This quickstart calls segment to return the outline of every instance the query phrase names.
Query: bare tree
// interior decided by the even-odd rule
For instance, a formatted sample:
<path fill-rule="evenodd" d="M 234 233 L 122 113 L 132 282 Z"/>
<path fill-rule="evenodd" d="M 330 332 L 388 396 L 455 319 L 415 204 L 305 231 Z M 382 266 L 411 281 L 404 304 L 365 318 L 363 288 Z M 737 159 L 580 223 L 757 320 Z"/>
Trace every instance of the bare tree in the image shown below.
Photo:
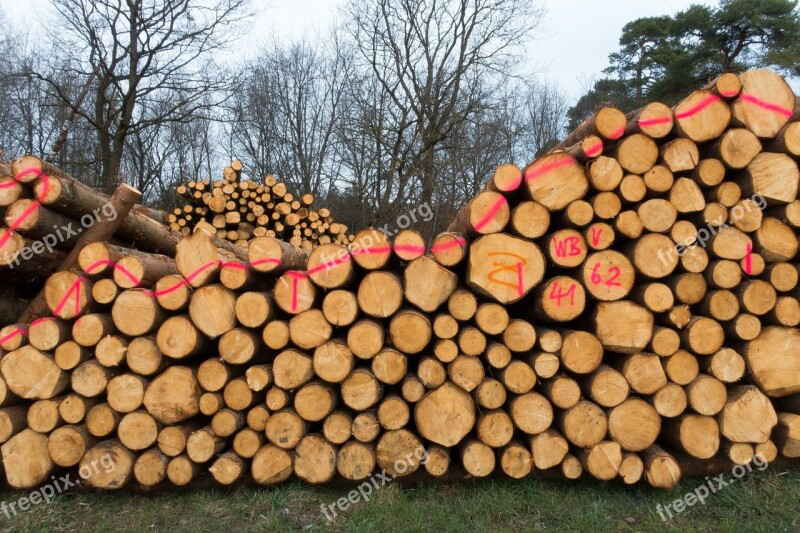
<path fill-rule="evenodd" d="M 300 193 L 310 192 L 316 195 L 326 192 L 336 172 L 334 153 L 337 126 L 344 91 L 342 86 L 346 73 L 346 66 L 342 54 L 338 53 L 335 35 L 332 31 L 333 44 L 325 48 L 301 41 L 286 46 L 276 41 L 263 51 L 246 69 L 250 73 L 235 100 L 234 115 L 231 125 L 231 138 L 234 152 L 241 152 L 250 163 L 250 172 L 257 175 L 276 174 Z"/>
<path fill-rule="evenodd" d="M 36 75 L 47 82 L 58 99 L 90 125 L 96 136 L 97 165 L 104 190 L 111 191 L 120 179 L 121 166 L 129 137 L 142 134 L 147 129 L 165 123 L 184 123 L 209 114 L 225 97 L 234 78 L 215 63 L 215 56 L 226 49 L 239 35 L 241 24 L 249 14 L 247 0 L 52 0 L 58 15 L 51 37 L 57 62 L 48 71 L 37 71 Z M 92 76 L 90 95 L 81 103 L 77 98 L 79 91 L 70 90 L 62 80 L 68 79 L 75 83 L 86 83 Z"/>
<path fill-rule="evenodd" d="M 527 83 L 521 92 L 523 101 L 519 107 L 523 112 L 519 116 L 522 144 L 518 149 L 518 153 L 527 161 L 543 154 L 556 145 L 565 134 L 568 122 L 568 112 L 570 107 L 567 99 L 553 82 L 544 81 Z"/>
<path fill-rule="evenodd" d="M 375 143 L 382 161 L 375 169 L 378 175 L 376 196 L 380 213 L 391 213 L 403 199 L 414 197 L 420 202 L 433 202 L 437 193 L 437 155 L 463 125 L 475 120 L 487 109 L 501 104 L 496 97 L 499 90 L 514 75 L 522 45 L 541 19 L 542 11 L 529 0 L 436 0 L 425 2 L 414 0 L 376 0 L 367 5 L 357 0 L 350 0 L 344 8 L 347 19 L 342 27 L 349 28 L 356 51 L 356 65 L 379 85 L 378 92 L 367 80 L 366 91 L 382 98 L 371 110 L 366 110 L 357 120 L 358 127 Z"/>

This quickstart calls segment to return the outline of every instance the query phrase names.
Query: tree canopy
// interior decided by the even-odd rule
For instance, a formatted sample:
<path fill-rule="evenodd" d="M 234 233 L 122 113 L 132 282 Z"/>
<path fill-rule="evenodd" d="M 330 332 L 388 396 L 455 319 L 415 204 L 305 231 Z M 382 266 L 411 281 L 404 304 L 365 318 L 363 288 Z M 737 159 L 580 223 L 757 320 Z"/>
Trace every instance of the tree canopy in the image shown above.
<path fill-rule="evenodd" d="M 794 0 L 722 0 L 718 6 L 694 5 L 672 16 L 647 17 L 634 20 L 624 26 L 619 42 L 619 50 L 609 55 L 609 65 L 604 71 L 606 77 L 597 80 L 592 88 L 570 111 L 571 123 L 578 123 L 601 104 L 615 105 L 627 110 L 651 101 L 662 101 L 670 105 L 696 87 L 724 72 L 740 72 L 751 68 L 770 67 L 790 76 L 800 76 L 800 12 Z"/>

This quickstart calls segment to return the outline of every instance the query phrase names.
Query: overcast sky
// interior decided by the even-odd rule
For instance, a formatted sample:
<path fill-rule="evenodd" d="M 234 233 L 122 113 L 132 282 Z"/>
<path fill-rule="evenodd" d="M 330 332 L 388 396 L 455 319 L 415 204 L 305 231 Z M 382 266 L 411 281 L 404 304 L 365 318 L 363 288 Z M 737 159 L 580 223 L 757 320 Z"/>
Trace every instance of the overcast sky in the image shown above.
<path fill-rule="evenodd" d="M 529 59 L 541 77 L 557 83 L 572 101 L 582 94 L 587 81 L 600 75 L 607 62 L 608 54 L 616 49 L 621 30 L 625 23 L 640 17 L 672 14 L 694 3 L 714 4 L 709 0 L 607 0 L 600 2 L 593 0 L 543 0 L 547 13 L 544 24 L 536 31 L 536 40 L 529 46 Z M 315 36 L 320 29 L 324 29 L 336 15 L 336 8 L 343 0 L 252 0 L 253 6 L 261 12 L 253 24 L 249 36 L 240 43 L 240 53 L 245 55 L 254 50 L 254 45 L 274 32 L 285 38 L 296 36 Z M 39 28 L 48 15 L 49 0 L 0 0 L 1 4 L 19 27 Z"/>

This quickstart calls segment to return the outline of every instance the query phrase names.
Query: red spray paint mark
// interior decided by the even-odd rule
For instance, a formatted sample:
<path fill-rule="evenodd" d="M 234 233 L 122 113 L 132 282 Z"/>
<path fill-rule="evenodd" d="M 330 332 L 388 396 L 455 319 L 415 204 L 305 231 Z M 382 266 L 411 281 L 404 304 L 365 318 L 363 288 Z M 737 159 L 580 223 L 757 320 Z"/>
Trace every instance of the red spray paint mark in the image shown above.
<path fill-rule="evenodd" d="M 682 119 L 691 117 L 703 111 L 716 102 L 720 101 L 720 98 L 714 94 L 710 94 L 702 101 L 686 111 L 677 114 L 674 116 L 678 119 Z"/>
<path fill-rule="evenodd" d="M 747 275 L 752 275 L 752 250 L 753 248 L 752 243 L 747 243 L 746 248 L 745 265 L 745 271 Z"/>
<path fill-rule="evenodd" d="M 575 161 L 570 157 L 564 157 L 556 161 L 530 169 L 526 171 L 525 178 L 528 183 L 552 171 L 568 166 Z"/>
<path fill-rule="evenodd" d="M 507 205 L 507 201 L 504 196 L 500 196 L 491 207 L 484 217 L 477 222 L 474 226 L 475 231 L 480 231 L 484 227 L 492 220 L 503 207 Z"/>
<path fill-rule="evenodd" d="M 416 254 L 420 255 L 424 255 L 427 249 L 423 246 L 407 244 L 408 245 L 397 244 L 393 246 L 395 252 L 407 252 Z"/>
<path fill-rule="evenodd" d="M 673 118 L 669 116 L 664 116 L 660 117 L 655 117 L 647 119 L 639 119 L 638 123 L 640 127 L 645 128 L 649 126 L 653 126 L 658 125 L 670 123 L 673 121 Z"/>
<path fill-rule="evenodd" d="M 793 110 L 765 101 L 749 93 L 741 93 L 740 98 L 741 100 L 754 105 L 768 111 L 780 114 L 787 118 L 793 117 Z"/>
<path fill-rule="evenodd" d="M 462 238 L 455 238 L 447 242 L 438 243 L 433 245 L 431 249 L 432 253 L 437 253 L 446 251 L 459 246 L 466 246 L 466 240 Z"/>

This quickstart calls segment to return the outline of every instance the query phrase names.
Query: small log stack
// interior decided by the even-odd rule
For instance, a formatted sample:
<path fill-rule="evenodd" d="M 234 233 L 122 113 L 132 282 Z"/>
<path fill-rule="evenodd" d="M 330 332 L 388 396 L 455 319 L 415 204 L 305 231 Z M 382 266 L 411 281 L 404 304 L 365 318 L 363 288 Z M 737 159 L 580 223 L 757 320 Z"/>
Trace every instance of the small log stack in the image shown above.
<path fill-rule="evenodd" d="M 177 193 L 187 201 L 184 205 L 175 209 L 168 217 L 170 228 L 189 236 L 200 221 L 204 221 L 216 228 L 216 236 L 247 248 L 249 241 L 255 237 L 267 237 L 278 238 L 304 250 L 311 250 L 319 245 L 327 244 L 348 245 L 354 238 L 347 234 L 348 227 L 335 221 L 327 208 L 314 209 L 314 196 L 309 193 L 297 197 L 289 191 L 285 183 L 279 181 L 273 176 L 267 176 L 262 183 L 242 179 L 242 163 L 234 159 L 230 165 L 224 169 L 222 180 L 209 180 L 194 181 L 178 186 Z"/>
<path fill-rule="evenodd" d="M 347 246 L 333 240 L 308 251 L 266 234 L 250 241 L 247 252 L 221 244 L 213 224 L 202 223 L 162 255 L 105 241 L 83 247 L 76 268 L 51 274 L 43 293 L 52 316 L 3 328 L 0 365 L 0 445 L 7 482 L 23 490 L 45 482 L 56 469 L 88 466 L 110 455 L 116 468 L 93 474 L 85 483 L 100 489 L 182 487 L 210 478 L 224 486 L 247 481 L 269 486 L 295 477 L 311 484 L 366 480 L 372 473 L 487 476 L 496 471 L 516 479 L 545 472 L 672 489 L 684 474 L 706 474 L 750 462 L 757 452 L 766 462 L 800 458 L 800 288 L 798 272 L 800 109 L 786 81 L 769 70 L 725 75 L 672 108 L 656 103 L 627 115 L 607 107 L 588 119 L 555 150 L 523 168 L 505 164 L 428 249 L 413 232 L 401 232 L 393 241 L 373 228 L 359 232 Z"/>

